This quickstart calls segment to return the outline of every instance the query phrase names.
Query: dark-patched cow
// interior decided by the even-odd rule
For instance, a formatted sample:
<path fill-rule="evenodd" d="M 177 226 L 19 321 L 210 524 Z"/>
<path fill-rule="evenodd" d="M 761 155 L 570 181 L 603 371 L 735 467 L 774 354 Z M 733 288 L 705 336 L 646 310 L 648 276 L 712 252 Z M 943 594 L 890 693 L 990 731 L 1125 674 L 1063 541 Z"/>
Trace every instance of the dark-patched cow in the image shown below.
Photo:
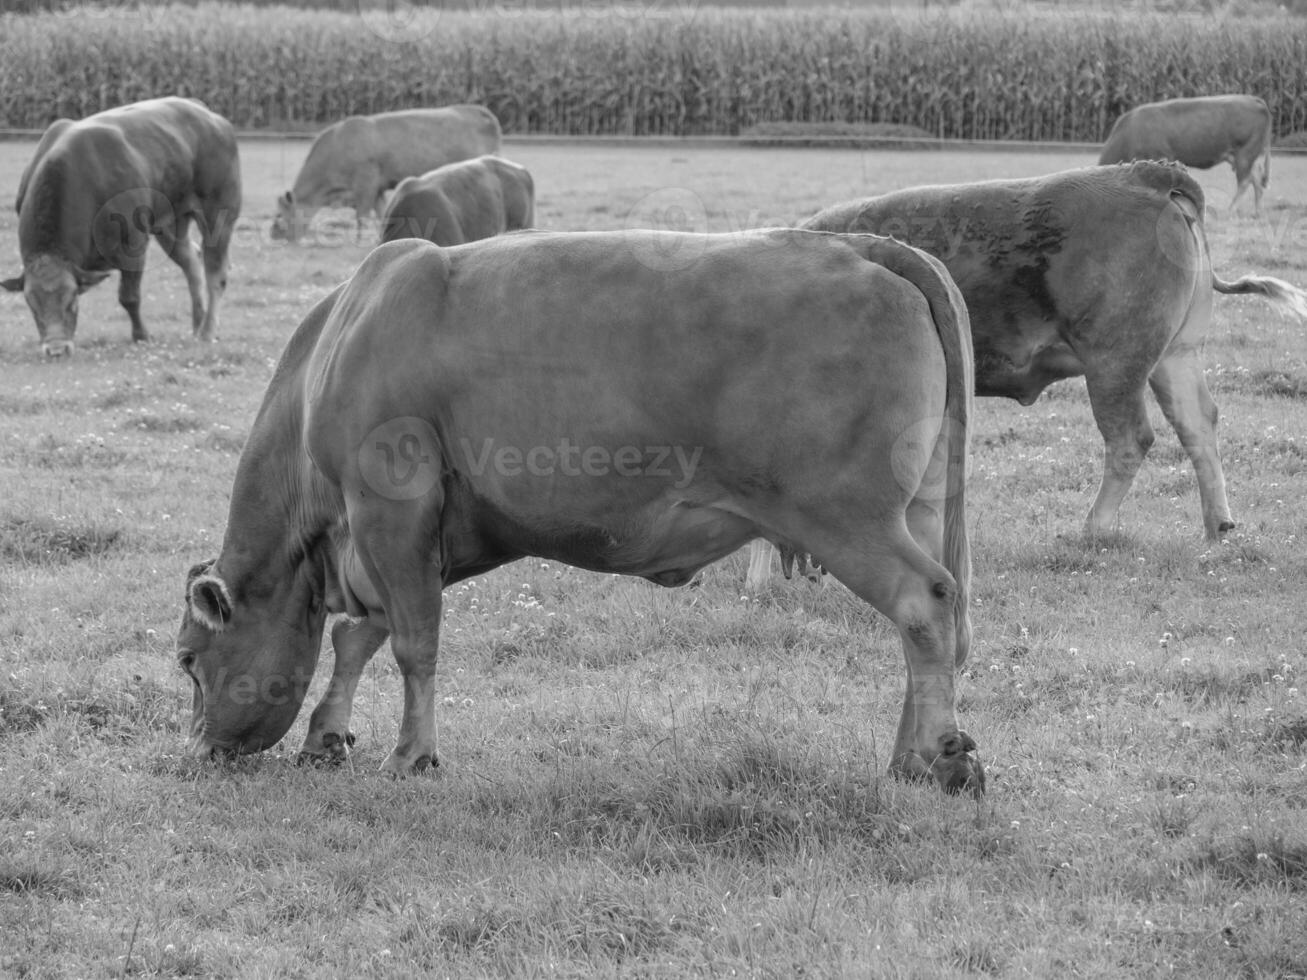
<path fill-rule="evenodd" d="M 326 614 L 348 613 L 332 630 L 336 667 L 312 718 L 303 751 L 308 757 L 335 756 L 347 746 L 352 697 L 364 666 L 387 636 L 405 681 L 401 734 L 381 769 L 404 776 L 436 760 L 435 677 L 442 588 L 528 554 L 679 586 L 703 567 L 758 535 L 821 555 L 829 571 L 897 624 L 908 661 L 907 695 L 891 766 L 899 773 L 934 777 L 946 790 L 979 789 L 984 774 L 954 716 L 954 673 L 969 648 L 969 556 L 963 496 L 972 365 L 964 305 L 942 266 L 923 253 L 887 239 L 771 229 L 738 235 L 632 232 L 508 235 L 446 250 L 414 239 L 380 245 L 348 282 L 315 308 L 292 337 L 271 382 L 238 466 L 222 548 L 216 560 L 190 570 L 178 643 L 179 663 L 195 682 L 191 753 L 256 752 L 279 741 L 295 719 L 315 667 Z"/>
<path fill-rule="evenodd" d="M 418 237 L 443 246 L 460 245 L 516 230 L 530 229 L 534 223 L 534 182 L 526 168 L 496 155 L 484 155 L 473 159 L 449 164 L 417 177 L 407 178 L 400 182 L 387 205 L 382 219 L 381 242 Z"/>
<path fill-rule="evenodd" d="M 1139 160 L 1174 160 L 1192 167 L 1206 169 L 1227 161 L 1233 166 L 1237 184 L 1231 210 L 1248 187 L 1253 189 L 1255 211 L 1259 214 L 1262 194 L 1269 182 L 1271 135 L 1271 114 L 1263 99 L 1246 95 L 1220 95 L 1204 97 L 1175 99 L 1141 105 L 1130 110 L 1116 120 L 1101 153 L 1099 163 L 1104 165 Z M 1253 176 L 1254 165 L 1262 157 L 1261 174 Z"/>
<path fill-rule="evenodd" d="M 22 291 L 34 316 L 46 355 L 70 354 L 74 348 L 79 294 L 119 270 L 119 298 L 131 321 L 133 340 L 149 339 L 140 314 L 140 288 L 151 236 L 185 274 L 191 298 L 194 336 L 213 341 L 218 323 L 218 304 L 227 284 L 228 247 L 241 206 L 241 178 L 235 133 L 230 123 L 195 100 L 169 97 L 140 102 L 108 110 L 79 121 L 58 120 L 47 129 L 21 179 L 16 202 L 22 275 L 0 282 L 7 290 Z M 191 226 L 198 228 L 202 244 L 198 250 L 190 237 Z"/>
<path fill-rule="evenodd" d="M 942 259 L 966 299 L 974 345 L 976 394 L 1011 398 L 1030 406 L 1049 383 L 1084 375 L 1094 418 L 1105 442 L 1104 475 L 1084 527 L 1091 537 L 1116 529 L 1119 508 L 1154 438 L 1144 397 L 1150 387 L 1196 470 L 1206 537 L 1214 539 L 1233 527 L 1216 437 L 1217 410 L 1207 386 L 1199 356 L 1211 323 L 1213 293 L 1256 293 L 1307 317 L 1307 294 L 1280 280 L 1250 275 L 1228 283 L 1213 274 L 1204 230 L 1202 189 L 1178 164 L 1144 163 L 1080 169 L 1036 178 L 917 188 L 834 206 L 810 218 L 803 226 L 830 231 L 888 233 Z M 767 583 L 772 551 L 761 541 L 752 547 L 746 585 L 755 591 Z"/>
<path fill-rule="evenodd" d="M 367 217 L 383 213 L 384 195 L 406 177 L 417 176 L 449 163 L 500 151 L 501 127 L 494 114 L 480 105 L 455 105 L 438 108 L 401 110 L 366 116 L 351 116 L 318 133 L 291 189 L 278 198 L 278 212 L 271 229 L 272 238 L 297 242 L 305 233 L 313 216 L 323 207 L 354 207 L 359 234 Z"/>

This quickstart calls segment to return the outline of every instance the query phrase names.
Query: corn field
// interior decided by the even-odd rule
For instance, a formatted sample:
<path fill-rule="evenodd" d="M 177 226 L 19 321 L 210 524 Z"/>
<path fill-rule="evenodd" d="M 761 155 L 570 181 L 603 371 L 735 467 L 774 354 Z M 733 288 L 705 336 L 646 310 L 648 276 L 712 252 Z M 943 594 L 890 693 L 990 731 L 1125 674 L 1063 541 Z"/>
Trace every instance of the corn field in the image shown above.
<path fill-rule="evenodd" d="M 243 128 L 316 128 L 348 114 L 465 101 L 484 103 L 498 115 L 506 132 L 575 135 L 731 135 L 761 123 L 892 123 L 916 126 L 942 138 L 1099 142 L 1119 112 L 1143 101 L 1188 95 L 1246 91 L 1269 102 L 1278 136 L 1307 128 L 1307 21 L 1289 16 L 1240 19 L 1148 14 L 858 10 L 712 9 L 661 0 L 647 8 L 574 8 L 549 13 L 504 4 L 471 12 L 393 7 L 350 13 L 223 5 L 88 8 L 62 13 L 0 15 L 0 127 L 41 128 L 59 116 L 79 117 L 121 103 L 169 93 L 196 96 Z"/>

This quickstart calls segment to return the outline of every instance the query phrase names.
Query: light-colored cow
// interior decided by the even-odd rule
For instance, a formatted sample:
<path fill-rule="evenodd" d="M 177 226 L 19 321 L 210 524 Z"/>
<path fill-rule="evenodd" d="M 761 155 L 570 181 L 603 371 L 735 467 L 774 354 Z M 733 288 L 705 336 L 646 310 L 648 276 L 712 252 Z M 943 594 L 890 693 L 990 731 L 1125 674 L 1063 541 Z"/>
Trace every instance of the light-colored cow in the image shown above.
<path fill-rule="evenodd" d="M 1229 208 L 1232 212 L 1243 192 L 1252 186 L 1255 212 L 1260 213 L 1261 196 L 1270 179 L 1271 114 L 1263 99 L 1246 95 L 1221 95 L 1204 97 L 1175 99 L 1141 105 L 1130 110 L 1116 120 L 1101 153 L 1099 163 L 1104 165 L 1139 160 L 1173 160 L 1202 170 L 1228 161 L 1234 169 L 1237 187 Z M 1260 176 L 1254 176 L 1253 170 L 1259 155 L 1263 160 Z"/>
<path fill-rule="evenodd" d="M 455 105 L 440 108 L 402 110 L 366 116 L 351 116 L 323 130 L 316 137 L 292 187 L 277 200 L 278 213 L 271 228 L 271 237 L 296 242 L 302 237 L 314 215 L 323 207 L 354 207 L 356 215 L 356 227 L 361 235 L 364 219 L 382 213 L 385 194 L 406 177 L 416 176 L 449 163 L 500 151 L 501 128 L 493 113 L 479 105 Z"/>
<path fill-rule="evenodd" d="M 381 242 L 407 238 L 420 238 L 442 246 L 460 245 L 516 230 L 530 229 L 534 223 L 534 182 L 526 168 L 496 155 L 485 155 L 469 160 L 448 164 L 417 177 L 405 178 L 396 188 L 382 218 Z"/>
<path fill-rule="evenodd" d="M 967 301 L 974 344 L 976 393 L 1032 404 L 1049 383 L 1084 375 L 1093 414 L 1105 443 L 1103 479 L 1084 526 L 1091 537 L 1116 529 L 1119 508 L 1154 438 L 1144 394 L 1150 388 L 1189 456 L 1196 473 L 1206 536 L 1214 540 L 1233 527 L 1216 437 L 1217 410 L 1205 381 L 1200 353 L 1211 324 L 1213 293 L 1254 293 L 1307 318 L 1307 293 L 1276 278 L 1249 276 L 1227 283 L 1214 275 L 1204 234 L 1202 189 L 1179 164 L 1144 163 L 1080 169 L 1037 178 L 915 188 L 830 207 L 803 224 L 818 230 L 890 234 L 938 257 L 945 264 Z M 746 588 L 759 591 L 770 577 L 771 550 L 762 542 L 752 546 Z"/>
<path fill-rule="evenodd" d="M 283 737 L 299 711 L 315 667 L 327 613 L 349 613 L 332 631 L 336 668 L 311 718 L 303 753 L 334 758 L 347 750 L 353 691 L 369 659 L 387 637 L 405 680 L 400 735 L 382 770 L 404 776 L 436 762 L 435 673 L 443 587 L 529 554 L 680 586 L 706 565 L 758 535 L 822 557 L 828 571 L 898 625 L 908 665 L 907 693 L 891 765 L 896 773 L 933 778 L 946 790 L 981 790 L 984 773 L 954 715 L 954 672 L 969 650 L 969 554 L 963 493 L 973 369 L 964 305 L 942 266 L 925 254 L 887 239 L 776 229 L 730 236 L 646 232 L 507 235 L 445 250 L 413 239 L 380 245 L 348 282 L 314 309 L 292 337 L 271 382 L 238 466 L 224 542 L 217 559 L 190 570 L 177 658 L 196 685 L 190 751 L 199 755 L 263 750 Z M 666 254 L 690 258 L 667 269 Z"/>

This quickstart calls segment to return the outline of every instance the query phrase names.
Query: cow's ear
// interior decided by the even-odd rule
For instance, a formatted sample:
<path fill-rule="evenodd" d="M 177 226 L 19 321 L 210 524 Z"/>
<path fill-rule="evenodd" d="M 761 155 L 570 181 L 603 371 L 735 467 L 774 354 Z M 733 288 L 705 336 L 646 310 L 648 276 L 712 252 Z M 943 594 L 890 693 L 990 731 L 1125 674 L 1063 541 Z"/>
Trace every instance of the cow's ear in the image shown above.
<path fill-rule="evenodd" d="M 188 592 L 189 603 L 192 614 L 203 625 L 215 632 L 220 632 L 227 628 L 232 618 L 232 603 L 226 584 L 216 575 L 202 574 L 191 582 Z"/>
<path fill-rule="evenodd" d="M 0 287 L 12 292 L 21 292 L 24 288 L 24 274 L 17 277 L 0 281 Z"/>
<path fill-rule="evenodd" d="M 74 274 L 78 287 L 78 293 L 84 292 L 103 281 L 111 274 L 110 271 L 89 272 L 82 269 L 78 268 L 74 270 Z"/>

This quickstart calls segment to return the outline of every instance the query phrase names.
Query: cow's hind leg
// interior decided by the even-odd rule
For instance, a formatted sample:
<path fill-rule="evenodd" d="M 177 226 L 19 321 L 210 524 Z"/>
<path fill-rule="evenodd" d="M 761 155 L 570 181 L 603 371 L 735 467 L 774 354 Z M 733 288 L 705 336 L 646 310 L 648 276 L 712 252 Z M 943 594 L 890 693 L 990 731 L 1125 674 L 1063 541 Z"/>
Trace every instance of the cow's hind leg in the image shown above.
<path fill-rule="evenodd" d="M 943 546 L 945 523 L 945 501 L 936 497 L 915 499 L 907 506 L 906 517 L 908 527 L 914 541 L 935 561 L 940 563 L 944 561 Z M 955 625 L 957 629 L 954 656 L 955 667 L 960 668 L 968 657 L 971 640 L 969 618 L 963 617 Z M 936 450 L 937 455 L 947 452 L 948 445 L 941 440 Z"/>
<path fill-rule="evenodd" d="M 1240 148 L 1229 158 L 1236 177 L 1236 190 L 1229 207 L 1229 215 L 1234 215 L 1238 201 L 1248 188 L 1252 188 L 1254 200 L 1254 215 L 1260 215 L 1260 204 L 1264 186 L 1263 181 L 1254 176 L 1254 170 L 1258 157 L 1255 145 L 1247 144 Z"/>
<path fill-rule="evenodd" d="M 123 270 L 120 275 L 118 300 L 130 319 L 133 341 L 149 341 L 149 335 L 143 323 L 140 312 L 141 298 L 140 294 L 143 275 L 143 267 L 132 270 Z"/>
<path fill-rule="evenodd" d="M 198 334 L 205 317 L 203 275 L 199 253 L 190 236 L 191 220 L 183 217 L 177 223 L 174 234 L 158 234 L 157 239 L 160 245 L 185 274 L 192 305 L 192 319 L 193 333 Z"/>
<path fill-rule="evenodd" d="M 1241 170 L 1240 161 L 1237 157 L 1234 162 L 1236 181 L 1236 190 L 1228 209 L 1230 215 L 1233 216 L 1236 212 L 1238 201 L 1247 189 L 1252 185 L 1254 192 L 1254 213 L 1260 215 L 1260 209 L 1261 187 L 1252 179 L 1251 166 Z"/>
<path fill-rule="evenodd" d="M 1155 438 L 1147 413 L 1144 397 L 1145 380 L 1137 371 L 1137 365 L 1132 365 L 1124 375 L 1115 375 L 1106 370 L 1087 374 L 1086 379 L 1093 415 L 1104 441 L 1104 464 L 1100 487 L 1085 523 L 1086 533 L 1091 537 L 1109 534 L 1116 529 L 1120 506 Z"/>
<path fill-rule="evenodd" d="M 833 515 L 797 531 L 795 536 L 819 555 L 825 568 L 849 589 L 893 620 L 901 635 L 907 670 L 905 700 L 890 766 L 892 773 L 915 778 L 933 777 L 947 792 L 982 791 L 984 782 L 983 768 L 971 752 L 977 747 L 971 737 L 959 729 L 955 711 L 955 672 L 960 656 L 956 606 L 958 584 L 948 570 L 920 546 L 902 519 L 895 515 L 883 523 L 851 532 L 845 510 L 843 523 Z M 919 516 L 917 532 L 929 530 Z M 930 529 L 932 552 L 941 547 L 933 542 L 934 530 Z"/>
<path fill-rule="evenodd" d="M 356 688 L 364 668 L 388 635 L 388 630 L 365 619 L 355 620 L 342 618 L 333 625 L 331 636 L 335 657 L 334 669 L 327 689 L 311 715 L 309 729 L 299 755 L 299 761 L 316 761 L 339 762 L 346 758 L 355 738 L 349 728 Z"/>
<path fill-rule="evenodd" d="M 1159 363 L 1150 378 L 1150 385 L 1166 417 L 1175 430 L 1194 467 L 1198 483 L 1206 538 L 1215 540 L 1235 526 L 1230 510 L 1216 436 L 1217 408 L 1208 388 L 1196 350 L 1190 346 L 1169 352 Z"/>

